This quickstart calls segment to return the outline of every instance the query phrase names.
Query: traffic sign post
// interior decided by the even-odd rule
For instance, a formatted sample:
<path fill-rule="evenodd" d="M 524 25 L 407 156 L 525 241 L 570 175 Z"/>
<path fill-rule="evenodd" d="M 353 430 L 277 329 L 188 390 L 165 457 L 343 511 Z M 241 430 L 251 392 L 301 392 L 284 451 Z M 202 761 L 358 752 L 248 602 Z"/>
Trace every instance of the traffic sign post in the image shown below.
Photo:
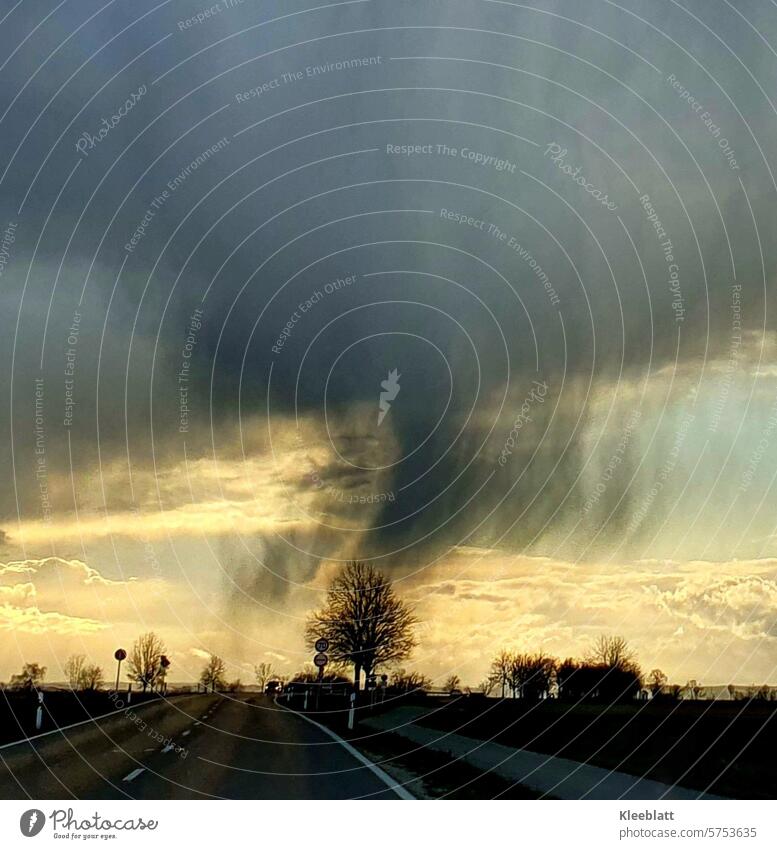
<path fill-rule="evenodd" d="M 115 690 L 118 694 L 120 675 L 120 670 L 122 661 L 127 657 L 125 649 L 120 648 L 115 651 L 114 656 L 117 661 L 117 668 L 116 685 Z"/>
<path fill-rule="evenodd" d="M 316 711 L 319 707 L 320 693 L 323 681 L 324 669 L 327 664 L 329 659 L 327 654 L 324 653 L 329 644 L 327 639 L 322 638 L 317 640 L 315 645 L 317 652 L 313 660 L 315 666 L 318 667 L 318 675 L 316 695 Z"/>

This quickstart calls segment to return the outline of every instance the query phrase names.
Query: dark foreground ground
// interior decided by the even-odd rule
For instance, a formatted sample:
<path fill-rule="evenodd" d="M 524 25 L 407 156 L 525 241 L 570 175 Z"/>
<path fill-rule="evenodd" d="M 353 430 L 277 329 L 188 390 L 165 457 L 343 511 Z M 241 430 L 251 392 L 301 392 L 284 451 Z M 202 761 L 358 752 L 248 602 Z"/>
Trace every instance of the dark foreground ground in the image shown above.
<path fill-rule="evenodd" d="M 33 740 L 0 747 L 0 798 L 68 799 L 133 798 L 152 799 L 183 798 L 309 799 L 398 798 L 389 786 L 335 740 L 297 714 L 282 710 L 264 696 L 234 697 L 218 694 L 179 697 L 155 702 L 138 709 Z"/>
<path fill-rule="evenodd" d="M 426 711 L 418 725 L 549 755 L 553 755 L 730 798 L 776 799 L 777 793 L 777 703 L 753 701 L 728 702 L 698 701 L 639 703 L 610 706 L 591 704 L 572 705 L 552 700 L 532 704 L 511 699 L 460 698 L 415 700 L 415 705 L 426 704 Z M 388 737 L 382 744 L 379 735 L 358 732 L 358 726 L 352 737 L 355 744 L 389 751 Z M 330 721 L 342 727 L 342 715 L 330 714 Z M 384 710 L 406 702 L 387 701 Z"/>
<path fill-rule="evenodd" d="M 390 785 L 401 784 L 421 798 L 533 798 L 529 789 L 442 753 L 413 745 L 391 730 L 378 732 L 361 724 L 349 732 L 341 702 L 326 701 L 326 710 L 307 714 L 330 727 L 390 774 L 382 778 L 323 730 L 298 713 L 286 711 L 264 695 L 178 695 L 34 739 L 0 746 L 0 798 L 222 798 L 285 799 L 398 798 Z M 777 799 L 777 704 L 765 702 L 718 702 L 640 703 L 612 706 L 459 697 L 450 699 L 388 700 L 382 707 L 359 707 L 357 717 L 367 718 L 401 705 L 423 706 L 417 725 L 472 738 L 474 750 L 483 739 L 730 798 Z"/>
<path fill-rule="evenodd" d="M 126 692 L 115 694 L 105 691 L 45 690 L 42 706 L 42 724 L 39 731 L 36 727 L 36 712 L 40 703 L 36 691 L 1 690 L 0 695 L 0 745 L 22 739 L 63 726 L 73 724 L 97 716 L 109 713 L 125 705 L 127 698 Z M 131 705 L 136 706 L 159 697 L 155 694 L 137 691 L 132 694 Z"/>

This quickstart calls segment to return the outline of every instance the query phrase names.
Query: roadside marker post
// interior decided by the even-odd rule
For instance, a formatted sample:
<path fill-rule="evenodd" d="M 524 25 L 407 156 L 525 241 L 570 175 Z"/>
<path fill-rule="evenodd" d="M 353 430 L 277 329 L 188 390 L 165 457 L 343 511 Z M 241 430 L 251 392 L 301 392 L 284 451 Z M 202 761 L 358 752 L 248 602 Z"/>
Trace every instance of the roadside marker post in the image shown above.
<path fill-rule="evenodd" d="M 43 692 L 39 690 L 38 695 L 38 706 L 36 712 L 36 722 L 35 724 L 36 730 L 40 730 L 42 726 L 43 711 L 42 708 L 44 696 Z"/>
<path fill-rule="evenodd" d="M 350 695 L 350 706 L 348 716 L 348 729 L 352 731 L 354 727 L 355 709 L 356 693 L 352 692 Z"/>

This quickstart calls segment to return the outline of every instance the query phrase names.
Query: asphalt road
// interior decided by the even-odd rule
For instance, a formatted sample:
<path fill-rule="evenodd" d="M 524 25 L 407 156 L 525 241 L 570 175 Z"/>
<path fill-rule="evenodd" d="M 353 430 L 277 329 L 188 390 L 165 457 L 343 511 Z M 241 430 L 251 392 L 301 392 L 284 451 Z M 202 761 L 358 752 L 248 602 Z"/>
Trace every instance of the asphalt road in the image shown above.
<path fill-rule="evenodd" d="M 279 707 L 264 696 L 232 698 L 218 694 L 176 698 L 139 708 L 133 718 L 124 713 L 0 749 L 0 798 L 69 799 L 137 798 L 142 799 L 240 798 L 247 799 L 294 799 L 398 798 L 385 782 L 340 744 L 308 721 Z"/>

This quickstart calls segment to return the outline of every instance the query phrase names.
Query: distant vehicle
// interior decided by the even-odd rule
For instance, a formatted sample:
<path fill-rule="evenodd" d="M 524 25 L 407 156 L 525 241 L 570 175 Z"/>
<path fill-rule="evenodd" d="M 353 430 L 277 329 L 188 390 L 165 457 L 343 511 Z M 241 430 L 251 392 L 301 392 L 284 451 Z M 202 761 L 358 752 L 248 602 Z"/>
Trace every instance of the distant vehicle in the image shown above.
<path fill-rule="evenodd" d="M 272 680 L 267 683 L 265 687 L 265 694 L 270 696 L 279 695 L 282 691 L 282 687 L 281 682 L 276 680 Z"/>

